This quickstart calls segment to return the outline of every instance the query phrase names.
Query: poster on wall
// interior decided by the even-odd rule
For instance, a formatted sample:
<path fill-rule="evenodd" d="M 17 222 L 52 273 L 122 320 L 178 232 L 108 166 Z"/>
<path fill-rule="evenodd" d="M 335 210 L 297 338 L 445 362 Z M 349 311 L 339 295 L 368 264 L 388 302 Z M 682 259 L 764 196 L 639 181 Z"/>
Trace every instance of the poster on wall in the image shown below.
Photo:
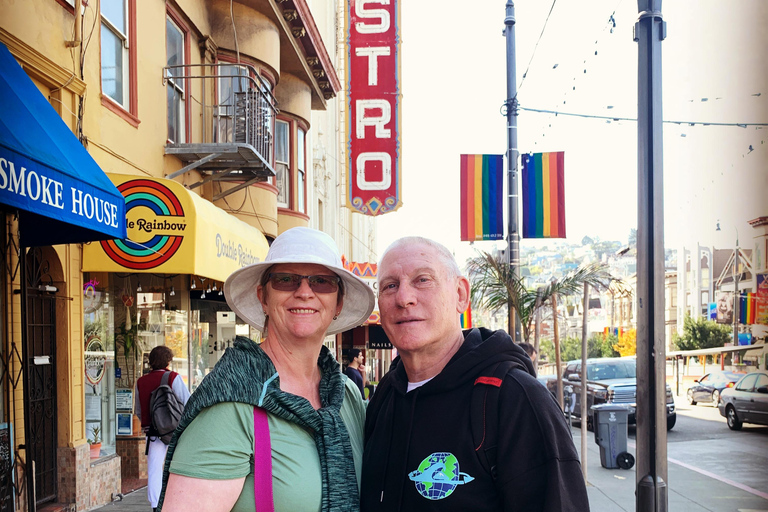
<path fill-rule="evenodd" d="M 717 303 L 715 302 L 711 302 L 709 303 L 708 304 L 708 314 L 707 319 L 712 321 L 716 321 L 717 317 Z"/>
<path fill-rule="evenodd" d="M 134 402 L 133 397 L 133 390 L 129 389 L 122 388 L 120 389 L 116 389 L 115 409 L 119 411 L 133 411 Z"/>
<path fill-rule="evenodd" d="M 348 186 L 347 203 L 352 210 L 372 217 L 397 210 L 401 205 L 401 110 L 400 37 L 400 0 L 348 0 L 345 15 L 346 20 L 347 106 L 346 125 L 348 148 L 346 166 Z"/>
<path fill-rule="evenodd" d="M 126 413 L 117 413 L 117 435 L 132 435 L 132 414 Z"/>
<path fill-rule="evenodd" d="M 768 325 L 768 274 L 758 274 L 757 277 L 756 308 L 755 323 L 764 325 Z"/>
<path fill-rule="evenodd" d="M 717 306 L 716 319 L 717 323 L 722 324 L 733 324 L 733 292 L 724 292 L 720 291 L 716 293 L 716 302 Z"/>

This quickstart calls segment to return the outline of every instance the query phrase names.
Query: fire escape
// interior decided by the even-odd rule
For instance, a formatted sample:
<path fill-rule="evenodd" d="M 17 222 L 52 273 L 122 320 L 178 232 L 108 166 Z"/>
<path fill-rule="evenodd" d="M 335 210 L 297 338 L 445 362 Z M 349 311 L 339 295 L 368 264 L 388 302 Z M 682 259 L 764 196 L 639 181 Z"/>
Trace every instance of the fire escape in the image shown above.
<path fill-rule="evenodd" d="M 251 65 L 221 63 L 166 66 L 163 78 L 168 93 L 169 105 L 169 124 L 185 107 L 173 109 L 180 97 L 192 102 L 186 111 L 199 110 L 202 122 L 197 130 L 192 130 L 187 137 L 179 136 L 184 142 L 169 140 L 165 147 L 165 154 L 175 156 L 185 163 L 184 167 L 165 176 L 171 179 L 194 170 L 200 173 L 202 179 L 190 185 L 191 190 L 212 181 L 237 183 L 229 188 L 219 188 L 220 192 L 212 198 L 215 201 L 257 182 L 263 182 L 276 174 L 272 166 L 275 118 L 277 113 L 277 103 L 268 84 Z M 176 117 L 181 130 L 186 125 L 198 127 L 196 123 L 185 123 L 185 117 Z"/>

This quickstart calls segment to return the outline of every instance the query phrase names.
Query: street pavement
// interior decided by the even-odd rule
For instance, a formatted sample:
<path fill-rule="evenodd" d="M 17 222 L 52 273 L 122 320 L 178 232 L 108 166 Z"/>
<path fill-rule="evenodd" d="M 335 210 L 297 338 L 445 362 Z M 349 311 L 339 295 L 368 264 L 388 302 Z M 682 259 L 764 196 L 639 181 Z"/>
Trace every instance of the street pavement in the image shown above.
<path fill-rule="evenodd" d="M 684 462 L 670 455 L 668 459 L 668 512 L 768 512 L 768 494 L 764 485 L 754 484 L 758 489 L 713 473 L 705 469 L 708 465 L 706 457 L 699 457 L 696 446 L 701 443 L 694 442 L 685 446 L 686 455 L 685 460 L 695 462 Z M 636 466 L 629 470 L 603 468 L 600 463 L 599 447 L 594 441 L 593 433 L 589 432 L 587 441 L 587 486 L 591 512 L 635 512 Z M 150 512 L 145 487 L 126 495 L 119 500 L 98 509 L 102 512 Z M 572 429 L 575 446 L 580 450 L 580 430 L 575 425 Z M 628 451 L 635 456 L 635 443 L 631 438 L 628 443 Z M 686 409 L 683 399 L 679 399 L 678 415 Z"/>

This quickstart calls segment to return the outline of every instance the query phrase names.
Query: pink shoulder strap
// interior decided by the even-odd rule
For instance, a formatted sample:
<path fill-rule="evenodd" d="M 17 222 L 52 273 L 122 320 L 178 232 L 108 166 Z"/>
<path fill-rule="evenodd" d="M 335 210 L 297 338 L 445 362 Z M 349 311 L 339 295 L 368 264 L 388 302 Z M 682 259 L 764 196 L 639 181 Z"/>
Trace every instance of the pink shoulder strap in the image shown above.
<path fill-rule="evenodd" d="M 255 506 L 256 512 L 274 512 L 274 506 L 272 480 L 271 446 L 267 414 L 265 410 L 259 407 L 254 407 L 254 490 Z"/>

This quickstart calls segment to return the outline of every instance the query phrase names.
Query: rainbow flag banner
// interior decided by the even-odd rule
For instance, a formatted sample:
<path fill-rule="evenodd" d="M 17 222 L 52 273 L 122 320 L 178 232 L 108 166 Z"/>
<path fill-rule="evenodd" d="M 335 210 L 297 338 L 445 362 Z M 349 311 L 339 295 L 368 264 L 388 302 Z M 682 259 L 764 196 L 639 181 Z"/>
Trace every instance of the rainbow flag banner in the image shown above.
<path fill-rule="evenodd" d="M 564 178 L 564 152 L 549 152 L 523 155 L 522 160 L 523 233 L 523 238 L 566 238 L 565 219 Z"/>
<path fill-rule="evenodd" d="M 751 325 L 756 323 L 757 303 L 757 294 L 753 293 L 740 293 L 740 324 Z"/>
<path fill-rule="evenodd" d="M 504 236 L 503 207 L 503 155 L 492 155 L 462 154 L 460 170 L 461 226 L 461 241 L 501 240 Z"/>
<path fill-rule="evenodd" d="M 472 328 L 472 326 L 471 303 L 467 308 L 465 312 L 461 314 L 460 319 L 460 324 L 462 329 L 468 329 Z"/>

